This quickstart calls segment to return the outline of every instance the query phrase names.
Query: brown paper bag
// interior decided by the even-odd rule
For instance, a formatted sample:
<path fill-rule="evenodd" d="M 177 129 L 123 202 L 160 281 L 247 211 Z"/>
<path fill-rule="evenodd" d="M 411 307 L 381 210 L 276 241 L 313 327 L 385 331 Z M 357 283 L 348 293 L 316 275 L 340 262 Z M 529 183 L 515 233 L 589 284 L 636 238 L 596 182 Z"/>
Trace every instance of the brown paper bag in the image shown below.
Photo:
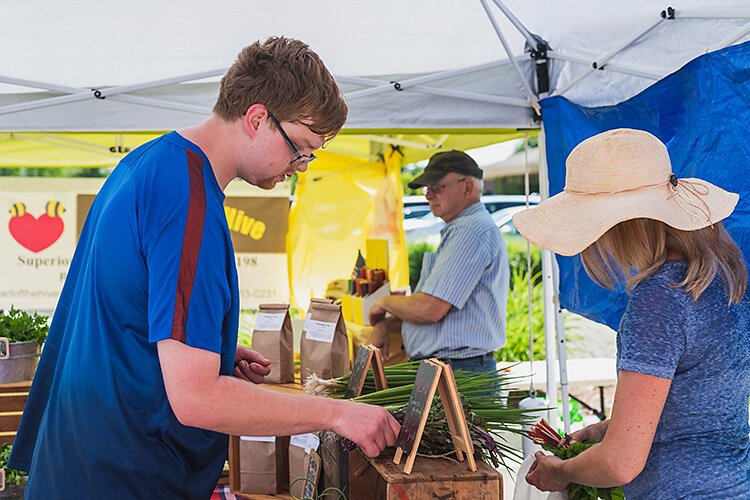
<path fill-rule="evenodd" d="M 297 480 L 297 479 L 306 477 L 307 471 L 309 464 L 309 449 L 317 450 L 319 443 L 319 438 L 313 434 L 302 434 L 300 435 L 291 436 L 289 447 L 289 490 L 291 495 L 296 498 L 301 498 L 305 484 L 304 479 Z"/>
<path fill-rule="evenodd" d="M 319 303 L 324 304 L 333 304 L 334 301 L 332 299 L 324 298 L 312 298 L 308 307 L 304 323 L 303 322 L 302 336 L 304 336 L 309 322 L 311 318 L 312 312 L 313 304 Z"/>
<path fill-rule="evenodd" d="M 315 374 L 320 378 L 327 379 L 343 376 L 350 372 L 350 364 L 348 336 L 341 311 L 340 305 L 311 302 L 311 315 L 301 339 L 300 346 L 300 367 L 301 379 L 303 383 L 310 375 Z"/>
<path fill-rule="evenodd" d="M 252 348 L 271 360 L 271 372 L 265 378 L 265 382 L 272 383 L 287 383 L 294 382 L 294 360 L 293 333 L 288 304 L 260 304 L 252 339 Z"/>
<path fill-rule="evenodd" d="M 239 444 L 240 491 L 244 493 L 267 494 L 277 494 L 287 490 L 289 477 L 288 461 L 289 437 L 255 437 L 241 436 Z"/>

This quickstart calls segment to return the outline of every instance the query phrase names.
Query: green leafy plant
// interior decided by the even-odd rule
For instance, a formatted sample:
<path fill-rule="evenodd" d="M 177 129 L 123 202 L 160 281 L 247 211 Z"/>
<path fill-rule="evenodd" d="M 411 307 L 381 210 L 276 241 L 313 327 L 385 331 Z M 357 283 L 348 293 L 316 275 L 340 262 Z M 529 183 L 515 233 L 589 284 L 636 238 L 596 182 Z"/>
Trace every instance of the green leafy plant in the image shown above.
<path fill-rule="evenodd" d="M 414 244 L 411 244 L 407 246 L 409 269 L 409 280 L 412 291 L 415 290 L 420 277 L 422 267 L 423 255 L 428 252 L 435 252 L 436 247 L 427 243 L 418 243 Z"/>
<path fill-rule="evenodd" d="M 36 312 L 32 314 L 11 307 L 8 311 L 4 311 L 0 310 L 0 337 L 6 337 L 12 342 L 17 342 L 36 341 L 39 345 L 43 344 L 49 331 L 48 316 Z"/>
<path fill-rule="evenodd" d="M 505 236 L 508 255 L 509 265 L 511 272 L 518 270 L 525 272 L 528 266 L 527 259 L 527 252 L 530 253 L 531 261 L 532 276 L 540 275 L 542 269 L 541 260 L 541 251 L 538 246 L 533 245 L 527 246 L 527 242 L 521 236 L 507 235 Z M 513 287 L 514 283 L 511 283 L 511 288 Z"/>
<path fill-rule="evenodd" d="M 550 427 L 543 418 L 527 432 L 527 436 L 533 441 L 562 460 L 566 460 L 575 457 L 598 443 L 592 441 L 580 442 L 571 442 L 571 436 L 567 434 L 562 435 Z M 624 493 L 620 487 L 599 488 L 575 483 L 571 483 L 568 488 L 568 500 L 595 500 L 599 499 L 610 500 L 624 500 Z"/>
<path fill-rule="evenodd" d="M 496 352 L 496 360 L 501 361 L 529 361 L 529 315 L 528 292 L 528 275 L 524 268 L 517 267 L 511 269 L 510 285 L 506 313 L 506 343 L 504 347 Z M 532 300 L 531 321 L 534 343 L 534 359 L 545 359 L 544 330 L 543 286 L 540 280 L 541 272 L 532 276 Z"/>
<path fill-rule="evenodd" d="M 6 484 L 20 485 L 25 484 L 28 477 L 24 472 L 13 469 L 7 467 L 8 462 L 12 449 L 12 445 L 4 442 L 0 447 L 0 466 L 5 470 Z"/>

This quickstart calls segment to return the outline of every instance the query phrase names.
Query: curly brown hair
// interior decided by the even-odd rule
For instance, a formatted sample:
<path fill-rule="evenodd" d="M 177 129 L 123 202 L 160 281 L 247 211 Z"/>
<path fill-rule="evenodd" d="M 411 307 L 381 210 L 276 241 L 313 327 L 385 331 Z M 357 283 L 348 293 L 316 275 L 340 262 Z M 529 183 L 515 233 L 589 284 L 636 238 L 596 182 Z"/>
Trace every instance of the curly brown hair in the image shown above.
<path fill-rule="evenodd" d="M 338 85 L 318 55 L 302 41 L 281 37 L 271 37 L 263 42 L 257 41 L 241 50 L 234 63 L 222 79 L 218 98 L 213 111 L 227 121 L 233 121 L 243 116 L 252 104 L 264 104 L 279 121 L 298 122 L 304 121 L 314 133 L 328 140 L 340 131 L 346 120 L 348 109 Z"/>

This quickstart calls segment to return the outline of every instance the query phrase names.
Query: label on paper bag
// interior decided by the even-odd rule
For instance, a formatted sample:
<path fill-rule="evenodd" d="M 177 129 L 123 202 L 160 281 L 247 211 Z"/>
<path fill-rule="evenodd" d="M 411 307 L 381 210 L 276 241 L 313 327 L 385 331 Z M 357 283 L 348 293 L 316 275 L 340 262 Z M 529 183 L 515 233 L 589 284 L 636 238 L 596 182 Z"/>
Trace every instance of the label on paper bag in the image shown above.
<path fill-rule="evenodd" d="M 254 328 L 255 330 L 264 331 L 280 331 L 287 313 L 259 313 L 257 316 Z"/>
<path fill-rule="evenodd" d="M 312 314 L 313 313 L 308 312 L 305 319 L 303 326 L 303 331 L 307 331 Z"/>
<path fill-rule="evenodd" d="M 242 436 L 241 435 L 240 440 L 244 441 L 265 442 L 271 443 L 275 443 L 277 437 L 273 436 Z"/>
<path fill-rule="evenodd" d="M 320 342 L 332 343 L 333 341 L 336 328 L 336 323 L 332 322 L 327 322 L 310 319 L 306 331 L 306 338 L 312 340 Z"/>
<path fill-rule="evenodd" d="M 290 443 L 291 445 L 299 447 L 305 449 L 306 453 L 309 453 L 311 449 L 313 450 L 317 450 L 319 446 L 320 442 L 319 437 L 312 433 L 307 433 L 305 434 L 295 435 L 291 436 Z"/>

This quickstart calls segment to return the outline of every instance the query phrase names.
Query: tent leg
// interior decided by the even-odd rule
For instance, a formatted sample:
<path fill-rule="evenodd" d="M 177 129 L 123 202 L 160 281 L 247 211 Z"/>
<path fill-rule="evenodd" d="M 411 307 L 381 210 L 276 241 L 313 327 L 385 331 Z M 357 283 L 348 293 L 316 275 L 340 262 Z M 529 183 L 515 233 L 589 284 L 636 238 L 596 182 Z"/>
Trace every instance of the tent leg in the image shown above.
<path fill-rule="evenodd" d="M 556 358 L 556 324 L 557 308 L 554 302 L 554 281 L 553 254 L 546 250 L 542 250 L 542 269 L 544 312 L 545 354 L 547 379 L 546 388 L 548 407 L 548 422 L 556 429 L 558 420 L 557 413 L 557 387 L 555 362 Z M 546 159 L 544 126 L 542 125 L 539 136 L 539 179 L 540 193 L 542 200 L 549 198 L 549 185 Z"/>

